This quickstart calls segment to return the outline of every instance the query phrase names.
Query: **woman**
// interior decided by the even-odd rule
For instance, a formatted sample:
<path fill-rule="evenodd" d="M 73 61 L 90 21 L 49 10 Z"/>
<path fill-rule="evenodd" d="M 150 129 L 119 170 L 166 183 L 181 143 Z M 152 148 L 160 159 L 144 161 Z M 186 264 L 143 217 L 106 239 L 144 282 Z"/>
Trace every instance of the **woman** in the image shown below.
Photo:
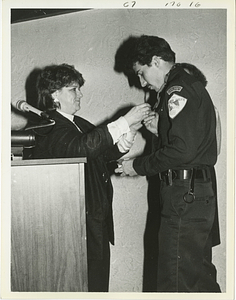
<path fill-rule="evenodd" d="M 46 111 L 50 118 L 56 122 L 54 126 L 36 129 L 36 144 L 33 150 L 31 158 L 36 159 L 58 158 L 69 157 L 87 157 L 87 162 L 85 165 L 85 181 L 87 236 L 88 280 L 88 292 L 107 292 L 109 287 L 110 253 L 109 242 L 114 243 L 114 232 L 113 227 L 112 204 L 113 190 L 106 163 L 118 159 L 126 153 L 132 145 L 136 132 L 141 126 L 141 122 L 150 110 L 149 104 L 141 104 L 131 109 L 125 116 L 120 118 L 114 122 L 96 127 L 83 118 L 74 115 L 80 108 L 80 101 L 83 95 L 80 90 L 84 83 L 84 80 L 81 73 L 77 71 L 74 67 L 66 64 L 60 65 L 53 65 L 45 67 L 40 73 L 37 81 L 38 99 L 35 104 L 30 103 L 39 109 Z"/>

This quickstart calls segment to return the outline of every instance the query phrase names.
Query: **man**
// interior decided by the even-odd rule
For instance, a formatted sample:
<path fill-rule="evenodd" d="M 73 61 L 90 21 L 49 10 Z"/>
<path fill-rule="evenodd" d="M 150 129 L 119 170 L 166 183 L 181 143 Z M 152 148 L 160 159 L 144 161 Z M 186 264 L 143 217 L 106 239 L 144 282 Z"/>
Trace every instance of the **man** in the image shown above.
<path fill-rule="evenodd" d="M 139 37 L 133 37 L 123 60 L 126 67 L 126 74 L 132 71 L 138 76 L 141 86 L 157 92 L 157 101 L 154 106 L 156 119 L 147 118 L 143 124 L 159 138 L 152 153 L 148 155 L 124 161 L 116 171 L 125 175 L 133 176 L 137 175 L 148 176 L 159 174 L 161 181 L 160 195 L 161 199 L 161 221 L 159 233 L 159 244 L 157 292 L 220 292 L 220 288 L 216 280 L 216 270 L 211 261 L 212 251 L 212 227 L 215 219 L 216 199 L 212 186 L 211 171 L 216 162 L 217 157 L 216 120 L 214 107 L 211 99 L 202 82 L 190 74 L 179 64 L 175 64 L 175 55 L 170 46 L 163 38 L 143 35 Z"/>

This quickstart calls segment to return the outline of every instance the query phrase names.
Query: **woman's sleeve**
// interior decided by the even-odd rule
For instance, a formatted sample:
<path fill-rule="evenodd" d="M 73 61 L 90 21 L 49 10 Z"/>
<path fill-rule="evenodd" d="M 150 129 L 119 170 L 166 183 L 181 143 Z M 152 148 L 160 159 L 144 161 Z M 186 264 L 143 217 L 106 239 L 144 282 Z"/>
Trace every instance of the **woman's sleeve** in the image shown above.
<path fill-rule="evenodd" d="M 56 126 L 48 135 L 39 139 L 38 147 L 42 149 L 48 149 L 48 151 L 52 157 L 85 157 L 93 159 L 100 155 L 109 148 L 113 146 L 113 141 L 111 136 L 108 131 L 107 126 L 101 126 L 95 127 L 88 132 L 84 133 L 79 132 L 76 128 L 65 126 L 62 124 Z"/>

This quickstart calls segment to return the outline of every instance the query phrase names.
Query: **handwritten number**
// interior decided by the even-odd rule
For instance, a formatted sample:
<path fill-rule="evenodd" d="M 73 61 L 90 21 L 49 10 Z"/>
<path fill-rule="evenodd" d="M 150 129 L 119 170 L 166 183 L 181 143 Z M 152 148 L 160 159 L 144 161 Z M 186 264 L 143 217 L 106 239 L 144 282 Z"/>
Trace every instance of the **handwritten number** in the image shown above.
<path fill-rule="evenodd" d="M 177 7 L 181 6 L 181 3 L 180 2 L 176 3 L 175 1 L 172 1 L 167 3 L 166 2 L 165 6 L 170 6 L 168 5 L 175 6 L 176 4 Z"/>
<path fill-rule="evenodd" d="M 167 6 L 172 6 L 172 7 L 174 6 L 179 7 L 181 6 L 181 2 L 171 1 L 169 2 L 168 2 L 164 5 Z M 130 7 L 134 7 L 136 5 L 136 1 L 130 1 L 126 2 L 122 5 L 127 8 Z M 198 2 L 191 2 L 189 5 L 189 7 L 199 7 L 202 5 Z"/>
<path fill-rule="evenodd" d="M 196 3 L 195 3 L 195 7 L 199 7 L 200 5 L 200 3 L 198 2 Z M 189 5 L 191 7 L 194 3 L 195 2 L 190 2 L 192 3 Z"/>
<path fill-rule="evenodd" d="M 130 2 L 126 2 L 122 5 L 125 7 L 131 7 L 129 6 L 134 7 L 136 5 L 136 1 L 131 1 L 131 4 Z"/>
<path fill-rule="evenodd" d="M 171 1 L 172 2 L 168 2 L 164 5 L 167 6 L 175 6 L 180 7 L 181 6 L 181 2 Z M 202 5 L 198 2 L 194 3 L 196 2 L 192 2 L 188 5 L 191 7 L 193 6 L 195 7 L 199 7 Z"/>

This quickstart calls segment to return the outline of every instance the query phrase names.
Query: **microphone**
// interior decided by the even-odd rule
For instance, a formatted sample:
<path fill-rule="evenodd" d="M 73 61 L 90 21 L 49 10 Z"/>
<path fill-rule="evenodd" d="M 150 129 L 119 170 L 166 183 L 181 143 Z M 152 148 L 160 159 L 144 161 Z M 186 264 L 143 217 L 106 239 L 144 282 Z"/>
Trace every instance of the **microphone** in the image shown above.
<path fill-rule="evenodd" d="M 36 114 L 45 119 L 49 119 L 50 118 L 49 115 L 42 111 L 41 111 L 30 105 L 25 101 L 23 100 L 19 100 L 18 102 L 17 100 L 16 107 L 17 109 L 24 112 L 32 112 Z"/>
<path fill-rule="evenodd" d="M 35 134 L 32 132 L 31 132 L 20 130 L 18 131 L 15 130 L 11 131 L 11 146 L 31 146 L 35 145 Z"/>

